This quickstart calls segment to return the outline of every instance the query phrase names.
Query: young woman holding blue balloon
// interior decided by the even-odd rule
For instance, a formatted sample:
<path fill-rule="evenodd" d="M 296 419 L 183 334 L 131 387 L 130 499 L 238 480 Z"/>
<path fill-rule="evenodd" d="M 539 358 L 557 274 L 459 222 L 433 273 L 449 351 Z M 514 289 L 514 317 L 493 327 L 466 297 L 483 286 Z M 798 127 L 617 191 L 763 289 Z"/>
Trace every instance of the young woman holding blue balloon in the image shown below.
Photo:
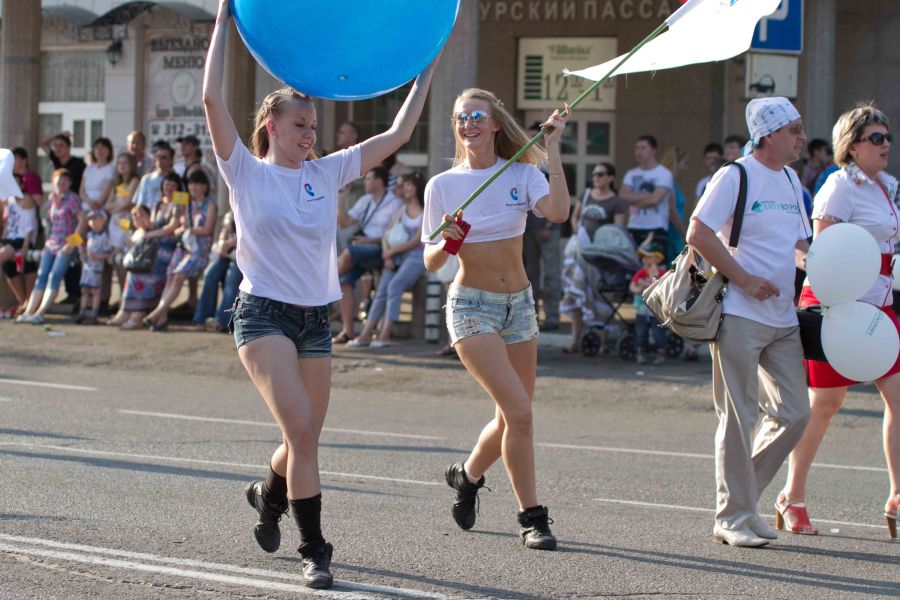
<path fill-rule="evenodd" d="M 496 403 L 495 418 L 487 424 L 467 460 L 449 465 L 444 472 L 447 483 L 457 492 L 451 515 L 463 530 L 475 525 L 477 493 L 484 484 L 484 472 L 502 457 L 518 502 L 521 542 L 528 548 L 554 550 L 558 544 L 549 527 L 548 510 L 537 501 L 534 461 L 532 403 L 536 373 L 538 327 L 532 291 L 522 262 L 523 234 L 528 210 L 559 224 L 569 218 L 570 198 L 561 162 L 559 143 L 571 110 L 554 112 L 544 125 L 547 153 L 534 146 L 497 178 L 465 212 L 470 224 L 462 222 L 462 212 L 450 216 L 459 202 L 502 167 L 529 139 L 492 92 L 469 88 L 457 98 L 451 120 L 456 140 L 455 167 L 432 178 L 427 187 L 422 241 L 426 243 L 425 262 L 429 271 L 436 271 L 448 260 L 448 253 L 465 240 L 459 251 L 461 268 L 448 294 L 447 321 L 452 343 L 464 365 Z M 435 242 L 429 237 L 444 221 L 450 223 Z M 536 166 L 546 161 L 549 167 L 548 179 Z"/>
<path fill-rule="evenodd" d="M 324 589 L 332 585 L 330 567 L 332 548 L 321 532 L 321 493 L 317 455 L 318 442 L 329 400 L 331 380 L 331 340 L 327 305 L 340 298 L 335 249 L 338 189 L 375 166 L 408 141 L 422 110 L 435 63 L 420 74 L 389 130 L 362 143 L 318 160 L 315 152 L 317 117 L 312 98 L 288 87 L 268 95 L 257 112 L 250 150 L 241 142 L 222 95 L 226 34 L 230 13 L 228 0 L 222 0 L 209 48 L 204 83 L 204 101 L 210 133 L 219 168 L 229 188 L 237 233 L 236 259 L 244 277 L 233 311 L 231 324 L 240 359 L 280 427 L 283 441 L 272 457 L 267 479 L 248 484 L 245 495 L 259 517 L 253 534 L 264 551 L 274 552 L 280 545 L 279 519 L 291 508 L 299 529 L 304 585 Z"/>

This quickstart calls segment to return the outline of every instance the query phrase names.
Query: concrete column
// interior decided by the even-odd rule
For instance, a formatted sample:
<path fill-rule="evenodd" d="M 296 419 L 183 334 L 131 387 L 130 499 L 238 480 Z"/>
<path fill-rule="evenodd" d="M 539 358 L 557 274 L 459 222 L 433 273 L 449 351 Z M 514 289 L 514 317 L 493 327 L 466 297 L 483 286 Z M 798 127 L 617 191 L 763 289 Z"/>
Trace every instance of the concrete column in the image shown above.
<path fill-rule="evenodd" d="M 836 0 L 817 0 L 805 2 L 805 44 L 802 60 L 804 61 L 806 86 L 801 92 L 804 99 L 803 117 L 809 137 L 830 140 L 832 128 L 836 118 L 835 105 L 835 90 L 836 18 Z"/>
<path fill-rule="evenodd" d="M 0 28 L 0 122 L 0 145 L 7 147 L 24 146 L 28 151 L 30 156 L 35 157 L 36 145 L 39 136 L 38 105 L 40 98 L 40 50 L 42 27 L 41 0 L 2 0 L 2 24 Z M 35 164 L 36 157 L 31 162 Z"/>
<path fill-rule="evenodd" d="M 246 49 L 232 20 L 229 26 L 227 41 L 225 85 L 225 97 L 228 108 L 234 120 L 239 135 L 245 142 L 249 142 L 249 138 L 252 131 L 252 125 L 251 121 L 255 105 L 256 62 Z"/>
<path fill-rule="evenodd" d="M 462 0 L 454 32 L 445 46 L 441 60 L 434 75 L 429 95 L 429 117 L 430 127 L 428 148 L 429 160 L 429 171 L 432 176 L 449 168 L 454 154 L 454 137 L 449 122 L 455 98 L 463 89 L 475 86 L 477 82 L 478 64 L 478 41 L 479 29 L 477 0 Z"/>

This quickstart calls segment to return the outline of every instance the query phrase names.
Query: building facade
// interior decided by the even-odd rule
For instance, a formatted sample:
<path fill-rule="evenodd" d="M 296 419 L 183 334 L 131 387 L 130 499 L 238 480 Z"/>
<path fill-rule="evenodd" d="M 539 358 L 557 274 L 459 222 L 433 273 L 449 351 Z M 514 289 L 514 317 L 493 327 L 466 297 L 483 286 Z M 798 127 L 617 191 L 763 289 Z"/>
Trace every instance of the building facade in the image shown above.
<path fill-rule="evenodd" d="M 34 147 L 39 136 L 61 131 L 72 132 L 76 154 L 86 154 L 93 139 L 104 134 L 120 149 L 129 130 L 142 129 L 152 141 L 195 134 L 209 146 L 201 98 L 202 74 L 217 0 L 144 1 L 98 0 L 2 0 L 0 35 L 0 145 Z M 689 191 L 702 175 L 702 146 L 732 133 L 746 134 L 742 111 L 750 94 L 770 93 L 791 95 L 804 116 L 810 137 L 828 138 L 836 115 L 857 101 L 873 99 L 892 117 L 900 119 L 900 47 L 891 36 L 900 24 L 900 4 L 890 0 L 785 0 L 770 24 L 772 32 L 792 18 L 799 19 L 799 48 L 776 48 L 775 54 L 749 53 L 725 62 L 617 78 L 586 99 L 576 111 L 563 146 L 564 160 L 573 196 L 588 182 L 591 165 L 600 160 L 612 161 L 622 174 L 633 163 L 632 147 L 635 137 L 648 132 L 658 138 L 662 152 L 675 145 L 689 152 L 689 169 L 678 177 L 682 188 Z M 399 155 L 402 162 L 432 173 L 447 167 L 454 145 L 449 120 L 453 99 L 460 90 L 475 85 L 493 90 L 525 125 L 541 119 L 585 88 L 585 81 L 561 76 L 561 69 L 587 67 L 628 51 L 680 5 L 680 0 L 462 0 L 459 21 L 436 74 L 427 110 L 409 146 Z M 247 137 L 255 105 L 280 84 L 253 61 L 236 34 L 230 36 L 226 92 L 240 132 Z M 367 136 L 387 127 L 406 93 L 403 87 L 390 95 L 363 102 L 319 102 L 320 147 L 332 148 L 336 126 L 347 119 L 359 122 Z M 894 173 L 900 172 L 900 153 L 891 157 Z"/>

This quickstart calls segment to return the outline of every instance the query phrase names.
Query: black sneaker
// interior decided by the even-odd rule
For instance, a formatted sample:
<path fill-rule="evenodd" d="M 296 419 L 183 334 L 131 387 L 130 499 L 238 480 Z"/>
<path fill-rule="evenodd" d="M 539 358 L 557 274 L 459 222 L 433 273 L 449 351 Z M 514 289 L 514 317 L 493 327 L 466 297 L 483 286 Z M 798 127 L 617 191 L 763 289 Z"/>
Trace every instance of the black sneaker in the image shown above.
<path fill-rule="evenodd" d="M 484 486 L 485 478 L 481 477 L 477 484 L 470 483 L 465 473 L 463 462 L 450 464 L 445 470 L 445 477 L 447 484 L 457 492 L 455 501 L 452 508 L 452 516 L 459 527 L 465 530 L 471 529 L 475 523 L 477 510 L 478 490 Z"/>
<path fill-rule="evenodd" d="M 331 587 L 333 583 L 333 576 L 330 571 L 330 566 L 333 552 L 333 548 L 332 544 L 326 542 L 320 549 L 309 556 L 302 556 L 303 584 L 307 587 L 317 589 L 326 589 Z"/>
<path fill-rule="evenodd" d="M 549 526 L 553 521 L 549 518 L 547 508 L 543 506 L 537 506 L 518 513 L 517 517 L 521 528 L 519 533 L 523 543 L 527 548 L 545 550 L 555 550 L 557 547 L 557 541 L 551 532 Z"/>
<path fill-rule="evenodd" d="M 279 549 L 281 538 L 279 524 L 280 518 L 290 509 L 286 498 L 283 505 L 279 506 L 270 505 L 263 498 L 262 493 L 263 481 L 256 481 L 248 484 L 245 488 L 245 492 L 248 503 L 258 512 L 258 518 L 254 530 L 254 535 L 260 547 L 265 551 L 271 553 Z"/>

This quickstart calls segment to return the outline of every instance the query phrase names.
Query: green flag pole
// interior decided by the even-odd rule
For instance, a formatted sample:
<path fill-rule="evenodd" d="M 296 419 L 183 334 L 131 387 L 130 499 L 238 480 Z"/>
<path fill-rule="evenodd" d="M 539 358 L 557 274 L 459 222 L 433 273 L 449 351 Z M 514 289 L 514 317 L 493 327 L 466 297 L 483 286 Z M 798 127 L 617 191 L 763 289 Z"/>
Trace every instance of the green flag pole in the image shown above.
<path fill-rule="evenodd" d="M 532 147 L 545 135 L 543 129 L 537 134 L 531 140 L 485 181 L 451 214 L 455 216 L 473 201 L 494 181 Z M 605 82 L 632 56 L 642 47 L 657 37 L 667 29 L 669 22 L 664 22 L 622 58 L 620 62 L 601 79 L 593 84 L 581 94 L 570 104 L 570 108 L 575 108 L 589 95 Z M 428 238 L 432 240 L 449 225 L 445 220 Z M 560 115 L 564 116 L 568 113 L 564 109 Z"/>

